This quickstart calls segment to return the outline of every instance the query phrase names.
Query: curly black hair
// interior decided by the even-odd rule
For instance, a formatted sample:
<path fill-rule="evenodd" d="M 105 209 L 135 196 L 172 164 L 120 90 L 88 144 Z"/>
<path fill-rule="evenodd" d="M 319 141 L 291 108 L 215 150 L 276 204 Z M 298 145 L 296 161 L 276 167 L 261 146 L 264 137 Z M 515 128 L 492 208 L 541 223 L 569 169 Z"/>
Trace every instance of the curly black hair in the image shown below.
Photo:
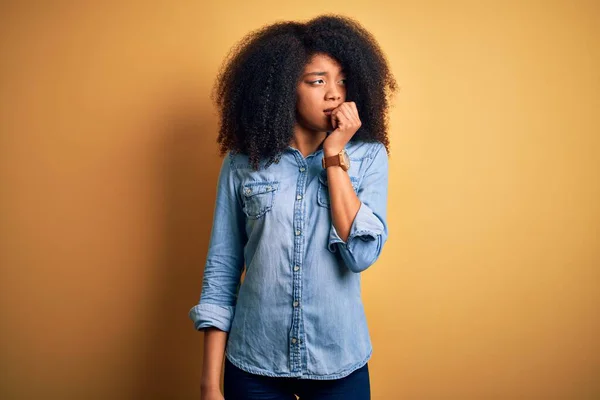
<path fill-rule="evenodd" d="M 381 142 L 389 154 L 388 125 L 388 109 L 391 97 L 396 89 L 396 83 L 384 55 L 372 34 L 352 18 L 333 14 L 326 14 L 314 18 L 305 23 L 292 21 L 277 22 L 249 32 L 230 50 L 221 67 L 214 85 L 211 97 L 219 112 L 219 130 L 218 141 L 221 157 L 229 150 L 232 154 L 239 153 L 248 155 L 250 164 L 257 170 L 261 159 L 267 158 L 269 163 L 278 162 L 283 152 L 291 142 L 296 118 L 296 86 L 306 65 L 315 53 L 325 53 L 340 63 L 346 74 L 346 101 L 355 101 L 362 125 L 350 141 Z"/>

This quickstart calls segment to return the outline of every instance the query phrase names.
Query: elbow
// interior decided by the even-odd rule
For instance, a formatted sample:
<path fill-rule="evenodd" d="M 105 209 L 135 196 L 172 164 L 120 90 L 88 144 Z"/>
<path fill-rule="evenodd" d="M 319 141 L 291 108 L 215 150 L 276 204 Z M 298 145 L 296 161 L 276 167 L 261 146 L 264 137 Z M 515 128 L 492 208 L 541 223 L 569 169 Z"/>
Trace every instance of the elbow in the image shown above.
<path fill-rule="evenodd" d="M 363 257 L 359 257 L 355 259 L 350 262 L 345 262 L 349 270 L 354 273 L 360 273 L 368 269 L 372 265 L 374 264 L 378 257 L 374 256 L 375 257 L 367 258 Z"/>
<path fill-rule="evenodd" d="M 377 261 L 381 253 L 382 247 L 382 238 L 379 234 L 376 239 L 373 241 L 366 242 L 357 238 L 351 243 L 341 252 L 342 258 L 344 260 L 345 264 L 350 271 L 354 273 L 360 273 L 366 270 Z"/>
<path fill-rule="evenodd" d="M 210 327 L 215 327 L 222 331 L 226 332 L 230 331 L 235 310 L 235 306 L 225 306 L 214 304 L 200 302 L 200 303 L 191 308 L 188 314 L 190 319 L 193 321 L 195 329 L 200 331 Z"/>

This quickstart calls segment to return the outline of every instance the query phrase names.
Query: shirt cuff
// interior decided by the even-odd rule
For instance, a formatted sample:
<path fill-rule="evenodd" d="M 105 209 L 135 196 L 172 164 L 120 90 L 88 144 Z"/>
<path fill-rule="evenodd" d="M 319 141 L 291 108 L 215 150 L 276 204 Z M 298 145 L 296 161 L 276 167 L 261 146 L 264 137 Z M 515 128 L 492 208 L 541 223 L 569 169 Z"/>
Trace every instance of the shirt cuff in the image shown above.
<path fill-rule="evenodd" d="M 371 241 L 376 240 L 378 236 L 382 234 L 384 229 L 383 225 L 370 208 L 361 201 L 361 205 L 355 218 L 350 228 L 350 232 L 346 242 L 343 241 L 339 235 L 333 223 L 331 223 L 329 238 L 328 249 L 331 253 L 335 253 L 337 249 L 335 245 L 338 243 L 347 247 L 347 246 L 354 238 L 358 238 L 364 241 Z"/>
<path fill-rule="evenodd" d="M 196 330 L 199 330 L 210 327 L 215 327 L 225 332 L 229 332 L 231 328 L 231 324 L 233 319 L 235 306 L 224 306 L 212 304 L 201 303 L 191 308 L 189 312 L 190 319 L 194 322 L 194 326 Z"/>

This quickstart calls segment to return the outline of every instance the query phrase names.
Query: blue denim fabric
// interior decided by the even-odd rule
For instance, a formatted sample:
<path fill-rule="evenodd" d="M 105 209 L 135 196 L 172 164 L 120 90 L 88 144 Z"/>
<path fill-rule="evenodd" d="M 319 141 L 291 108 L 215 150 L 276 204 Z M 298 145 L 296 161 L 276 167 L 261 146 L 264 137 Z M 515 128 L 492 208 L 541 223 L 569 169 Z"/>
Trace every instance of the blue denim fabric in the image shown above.
<path fill-rule="evenodd" d="M 352 163 L 348 173 L 361 204 L 346 242 L 341 239 L 332 223 L 326 171 L 321 166 L 323 151 L 319 149 L 305 158 L 298 150 L 290 146 L 284 152 L 280 161 L 265 168 L 266 161 L 262 161 L 259 171 L 253 171 L 245 154 L 226 155 L 220 171 L 214 217 L 199 303 L 190 310 L 189 315 L 198 331 L 211 326 L 229 333 L 225 355 L 235 366 L 250 373 L 276 377 L 293 377 L 321 380 L 343 378 L 366 364 L 373 352 L 361 297 L 361 274 L 377 260 L 387 239 L 387 223 L 388 157 L 382 143 L 351 142 L 345 146 Z M 246 273 L 242 284 L 240 278 L 245 265 Z"/>

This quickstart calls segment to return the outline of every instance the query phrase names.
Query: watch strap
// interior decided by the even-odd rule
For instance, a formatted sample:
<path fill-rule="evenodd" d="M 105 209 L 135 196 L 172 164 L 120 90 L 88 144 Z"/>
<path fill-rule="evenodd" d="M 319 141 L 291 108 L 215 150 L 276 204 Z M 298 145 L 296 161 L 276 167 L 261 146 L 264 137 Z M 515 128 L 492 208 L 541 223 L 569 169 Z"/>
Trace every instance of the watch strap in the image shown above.
<path fill-rule="evenodd" d="M 347 154 L 345 149 L 344 148 L 341 152 L 335 155 L 327 157 L 323 157 L 322 162 L 323 169 L 334 166 L 339 166 L 344 170 L 348 170 L 349 166 L 344 160 L 347 156 Z"/>
<path fill-rule="evenodd" d="M 337 166 L 341 165 L 341 157 L 342 157 L 341 153 L 333 156 L 325 157 L 323 159 L 323 168 L 327 168 L 333 166 Z"/>

